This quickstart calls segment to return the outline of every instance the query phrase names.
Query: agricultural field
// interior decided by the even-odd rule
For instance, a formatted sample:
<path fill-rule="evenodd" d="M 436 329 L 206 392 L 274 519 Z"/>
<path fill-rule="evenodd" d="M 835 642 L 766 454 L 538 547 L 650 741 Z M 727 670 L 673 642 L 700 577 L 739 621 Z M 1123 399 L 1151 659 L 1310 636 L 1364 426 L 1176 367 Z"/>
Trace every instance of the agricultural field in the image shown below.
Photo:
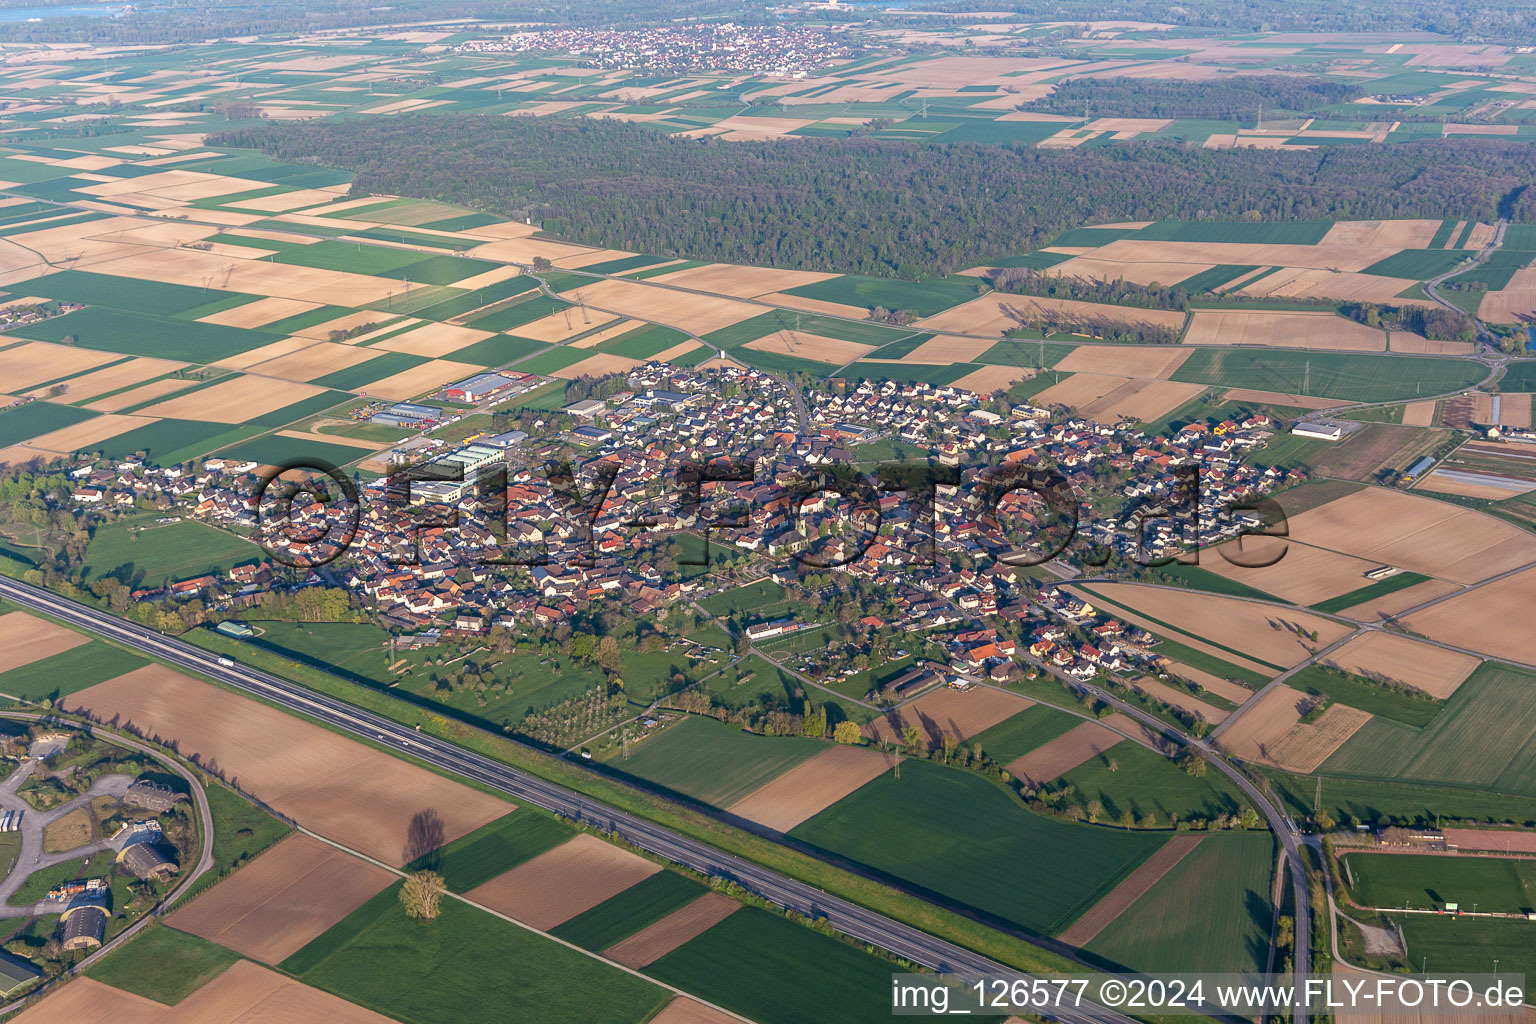
<path fill-rule="evenodd" d="M 1274 870 L 1275 840 L 1268 834 L 1210 834 L 1102 930 L 1086 947 L 1098 959 L 1148 972 L 1188 970 L 1190 964 L 1199 964 L 1202 970 L 1237 972 L 1261 970 L 1266 963 L 1273 910 L 1269 897 Z"/>
<path fill-rule="evenodd" d="M 775 778 L 827 749 L 822 742 L 794 737 L 761 737 L 734 730 L 712 720 L 691 716 L 636 744 L 627 758 L 621 753 L 605 762 L 604 769 L 717 808 L 729 806 Z"/>
<path fill-rule="evenodd" d="M 897 882 L 1015 926 L 1044 935 L 1059 932 L 1166 840 L 1167 834 L 1134 832 L 1055 820 L 1028 812 L 999 784 L 971 773 L 917 760 L 903 765 L 900 779 L 888 774 L 879 777 L 793 830 L 790 836 L 866 866 Z M 1035 851 L 1029 876 L 1019 876 L 1015 857 L 1021 848 Z M 969 866 L 963 873 L 952 870 L 957 857 Z M 904 835 L 904 841 L 893 845 L 889 836 Z"/>

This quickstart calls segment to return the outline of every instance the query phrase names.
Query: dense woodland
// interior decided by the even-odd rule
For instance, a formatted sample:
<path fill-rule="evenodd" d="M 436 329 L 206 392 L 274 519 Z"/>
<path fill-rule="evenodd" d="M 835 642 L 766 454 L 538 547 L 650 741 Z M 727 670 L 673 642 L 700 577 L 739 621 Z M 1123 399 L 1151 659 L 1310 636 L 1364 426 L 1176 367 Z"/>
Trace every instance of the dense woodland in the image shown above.
<path fill-rule="evenodd" d="M 1261 76 L 1207 82 L 1121 78 L 1077 78 L 1065 80 L 1049 95 L 1022 105 L 1024 109 L 1078 117 L 1088 111 L 1092 116 L 1230 120 L 1239 119 L 1255 120 L 1259 113 L 1277 115 L 1308 112 L 1332 104 L 1348 102 L 1364 94 L 1358 84 L 1282 76 Z"/>
<path fill-rule="evenodd" d="M 409 114 L 385 119 L 332 119 L 264 125 L 212 136 L 211 146 L 256 148 L 280 159 L 338 166 L 356 172 L 355 189 L 436 199 L 515 217 L 533 217 L 552 235 L 598 246 L 704 259 L 902 277 L 945 274 L 1044 245 L 1063 230 L 1083 224 L 1170 218 L 1268 221 L 1297 219 L 1449 217 L 1490 221 L 1536 173 L 1536 147 L 1517 142 L 1461 139 L 1289 152 L 1250 150 L 1213 151 L 1169 142 L 1127 143 L 1090 150 L 1057 151 L 975 144 L 936 145 L 863 139 L 787 139 L 765 144 L 669 137 L 643 126 L 601 121 Z"/>
<path fill-rule="evenodd" d="M 1438 307 L 1401 307 L 1368 303 L 1351 303 L 1340 307 L 1340 313 L 1369 326 L 1412 331 L 1434 340 L 1474 341 L 1477 336 L 1475 322 L 1467 314 Z"/>

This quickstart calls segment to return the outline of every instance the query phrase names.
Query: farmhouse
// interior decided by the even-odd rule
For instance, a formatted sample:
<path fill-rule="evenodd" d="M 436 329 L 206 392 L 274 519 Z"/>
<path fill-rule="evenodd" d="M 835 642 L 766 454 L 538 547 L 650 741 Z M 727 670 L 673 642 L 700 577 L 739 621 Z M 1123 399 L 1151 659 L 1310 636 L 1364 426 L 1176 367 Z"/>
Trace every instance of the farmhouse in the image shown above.
<path fill-rule="evenodd" d="M 99 947 L 104 939 L 108 915 L 102 906 L 91 904 L 71 908 L 61 916 L 61 939 L 64 950 L 86 949 Z"/>
<path fill-rule="evenodd" d="M 153 878 L 164 879 L 176 874 L 179 869 L 177 864 L 163 853 L 154 842 L 140 842 L 128 845 L 117 855 L 117 862 L 143 881 Z"/>

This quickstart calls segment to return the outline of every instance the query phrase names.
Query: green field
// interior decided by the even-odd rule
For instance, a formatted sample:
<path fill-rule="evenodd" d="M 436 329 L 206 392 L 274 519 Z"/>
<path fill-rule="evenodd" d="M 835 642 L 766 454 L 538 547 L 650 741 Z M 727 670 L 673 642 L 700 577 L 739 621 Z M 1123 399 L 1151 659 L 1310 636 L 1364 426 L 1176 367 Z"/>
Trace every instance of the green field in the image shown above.
<path fill-rule="evenodd" d="M 550 816 L 530 808 L 521 807 L 424 857 L 412 867 L 429 867 L 439 872 L 450 891 L 464 893 L 573 838 L 573 830 Z"/>
<path fill-rule="evenodd" d="M 1321 803 L 1315 803 L 1320 777 L 1293 775 L 1273 769 L 1261 769 L 1271 781 L 1275 793 L 1294 816 L 1311 816 L 1315 806 L 1327 811 L 1336 821 L 1346 824 L 1361 823 L 1430 825 L 1460 820 L 1475 822 L 1505 822 L 1526 827 L 1536 827 L 1536 798 L 1497 794 L 1463 787 L 1336 777 L 1321 777 Z"/>
<path fill-rule="evenodd" d="M 1408 963 L 1416 970 L 1421 968 L 1433 974 L 1460 972 L 1492 973 L 1497 958 L 1497 970 L 1502 974 L 1524 973 L 1529 978 L 1536 975 L 1536 943 L 1531 940 L 1532 922 L 1508 919 L 1471 919 L 1463 917 L 1432 915 L 1388 915 L 1399 927 L 1406 946 Z"/>
<path fill-rule="evenodd" d="M 1536 675 L 1485 662 L 1454 693 L 1437 716 L 1421 729 L 1373 717 L 1321 766 L 1322 773 L 1460 785 L 1513 794 L 1536 795 L 1536 685 Z"/>
<path fill-rule="evenodd" d="M 974 278 L 955 277 L 917 282 L 898 279 L 844 275 L 822 281 L 785 290 L 786 294 L 866 308 L 882 306 L 890 310 L 912 310 L 920 316 L 930 316 L 978 296 L 978 283 Z"/>
<path fill-rule="evenodd" d="M 1087 944 L 1087 950 L 1104 960 L 1145 972 L 1246 972 L 1265 967 L 1273 910 L 1269 897 L 1274 861 L 1274 839 L 1267 833 L 1217 833 L 1206 836 L 1200 844 Z"/>
<path fill-rule="evenodd" d="M 99 307 L 90 307 L 21 328 L 20 335 L 34 340 L 60 342 L 73 336 L 78 347 L 82 348 L 203 363 L 209 363 L 273 342 L 272 335 L 258 331 Z"/>
<path fill-rule="evenodd" d="M 1218 265 L 1179 282 L 1178 287 L 1193 295 L 1214 290 L 1240 277 L 1259 269 L 1257 265 Z"/>
<path fill-rule="evenodd" d="M 1377 581 L 1355 590 L 1318 603 L 1312 606 L 1315 610 L 1327 613 L 1337 613 L 1356 605 L 1375 600 L 1418 583 L 1427 581 L 1429 577 L 1410 571 L 1403 571 L 1385 579 Z"/>
<path fill-rule="evenodd" d="M 1167 839 L 1167 833 L 1136 832 L 1066 822 L 1028 812 L 1001 784 L 967 771 L 911 760 L 903 764 L 900 779 L 884 774 L 791 831 L 791 836 L 876 870 L 901 884 L 1033 933 L 1055 934 L 1067 926 Z"/>
<path fill-rule="evenodd" d="M 631 747 L 630 757 L 617 756 L 603 764 L 608 772 L 633 777 L 715 807 L 724 808 L 803 761 L 830 748 L 821 741 L 792 737 L 763 737 L 736 731 L 710 719 L 691 717 Z"/>
<path fill-rule="evenodd" d="M 1432 279 L 1452 270 L 1465 259 L 1473 255 L 1467 249 L 1406 249 L 1363 269 L 1362 273 L 1421 281 Z"/>
<path fill-rule="evenodd" d="M 63 270 L 34 280 L 8 285 L 7 290 L 13 294 L 79 302 L 92 306 L 104 306 L 153 314 L 171 315 L 192 309 L 229 293 L 181 285 L 73 270 Z M 245 301 L 254 301 L 258 296 L 244 296 Z"/>
<path fill-rule="evenodd" d="M 1069 785 L 1077 788 L 1074 800 L 1080 807 L 1097 798 L 1105 808 L 1105 821 L 1116 821 L 1127 811 L 1139 821 L 1155 813 L 1159 827 L 1168 827 L 1174 820 L 1187 821 L 1196 818 L 1211 819 L 1220 814 L 1239 814 L 1247 805 L 1232 782 L 1219 772 L 1208 772 L 1201 778 L 1191 776 L 1169 758 L 1127 739 L 1066 773 L 1051 789 Z"/>
<path fill-rule="evenodd" d="M 375 1011 L 416 1024 L 499 1024 L 507 1019 L 508 1006 L 538 1007 L 538 1020 L 552 1024 L 635 1024 L 646 1019 L 671 996 L 665 990 L 497 917 L 451 899 L 443 900 L 439 919 L 425 926 L 407 918 L 398 900 L 398 886 L 390 886 L 284 962 L 281 967 L 305 982 Z M 506 969 L 486 970 L 486 956 L 491 956 Z"/>
<path fill-rule="evenodd" d="M 87 643 L 42 660 L 0 673 L 0 693 L 27 700 L 36 701 L 68 694 L 136 669 L 148 663 L 147 659 L 125 649 L 92 639 Z"/>
<path fill-rule="evenodd" d="M 92 537 L 86 552 L 84 569 L 88 579 L 112 575 L 141 586 L 157 586 L 210 573 L 223 572 L 234 566 L 261 560 L 262 552 L 255 545 L 234 535 L 199 522 L 184 520 L 174 524 L 145 526 L 143 522 L 121 521 L 100 527 Z"/>
<path fill-rule="evenodd" d="M 1389 854 L 1354 853 L 1343 859 L 1349 867 L 1344 877 L 1353 879 L 1350 891 L 1356 904 L 1371 908 L 1443 909 L 1446 903 L 1458 903 L 1461 909 L 1513 913 L 1536 910 L 1536 861 L 1467 855 L 1418 855 L 1393 852 Z"/>
<path fill-rule="evenodd" d="M 747 906 L 646 968 L 655 977 L 763 1024 L 807 1024 L 811 1022 L 888 1022 L 891 1018 L 890 975 L 899 968 L 866 952 L 764 910 Z"/>
<path fill-rule="evenodd" d="M 1145 240 L 1222 243 L 1227 242 L 1312 245 L 1319 243 L 1333 226 L 1332 221 L 1297 221 L 1262 223 L 1201 221 L 1197 222 L 1161 221 L 1131 233 L 1128 237 Z"/>
<path fill-rule="evenodd" d="M 1343 704 L 1417 729 L 1433 721 L 1446 707 L 1446 701 L 1402 693 L 1357 675 L 1314 664 L 1300 669 L 1286 684 L 1307 693 L 1326 696 L 1330 701 Z"/>
<path fill-rule="evenodd" d="M 338 467 L 362 460 L 372 454 L 373 449 L 344 444 L 314 441 L 306 438 L 284 437 L 273 433 L 248 440 L 239 441 L 221 450 L 220 454 L 226 457 L 253 461 L 260 465 L 276 465 L 295 462 L 312 467 Z"/>
<path fill-rule="evenodd" d="M 782 586 L 772 580 L 764 579 L 743 587 L 736 587 L 711 596 L 699 602 L 700 606 L 713 615 L 720 618 L 744 616 L 753 622 L 771 620 L 792 614 L 795 607 Z"/>
<path fill-rule="evenodd" d="M 1048 704 L 1036 703 L 973 737 L 968 744 L 974 749 L 978 749 L 993 761 L 1004 765 L 1081 724 L 1083 719 Z"/>
<path fill-rule="evenodd" d="M 70 406 L 43 401 L 35 401 L 0 412 L 0 446 L 8 446 L 96 417 L 96 413 Z"/>
<path fill-rule="evenodd" d="M 241 959 L 237 954 L 208 941 L 160 924 L 154 924 L 88 969 L 86 974 L 98 982 L 165 1004 L 174 1005 Z"/>
<path fill-rule="evenodd" d="M 555 936 L 589 950 L 602 950 L 658 921 L 704 894 L 708 888 L 700 882 L 672 870 L 663 870 L 551 930 Z"/>
<path fill-rule="evenodd" d="M 1203 348 L 1193 352 L 1172 376 L 1176 381 L 1284 392 L 1366 402 L 1377 402 L 1433 395 L 1468 387 L 1487 376 L 1486 368 L 1470 361 L 1431 357 L 1417 358 L 1355 353 L 1332 353 Z"/>

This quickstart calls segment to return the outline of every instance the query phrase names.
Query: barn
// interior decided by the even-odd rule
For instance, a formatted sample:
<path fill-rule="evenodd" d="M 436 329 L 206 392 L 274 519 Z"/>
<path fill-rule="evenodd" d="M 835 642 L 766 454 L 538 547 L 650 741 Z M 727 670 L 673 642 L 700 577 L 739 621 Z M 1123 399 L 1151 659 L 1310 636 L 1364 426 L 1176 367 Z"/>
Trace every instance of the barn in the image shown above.
<path fill-rule="evenodd" d="M 72 907 L 61 916 L 62 945 L 65 950 L 87 949 L 99 947 L 104 940 L 108 916 L 104 908 L 93 904 Z"/>

